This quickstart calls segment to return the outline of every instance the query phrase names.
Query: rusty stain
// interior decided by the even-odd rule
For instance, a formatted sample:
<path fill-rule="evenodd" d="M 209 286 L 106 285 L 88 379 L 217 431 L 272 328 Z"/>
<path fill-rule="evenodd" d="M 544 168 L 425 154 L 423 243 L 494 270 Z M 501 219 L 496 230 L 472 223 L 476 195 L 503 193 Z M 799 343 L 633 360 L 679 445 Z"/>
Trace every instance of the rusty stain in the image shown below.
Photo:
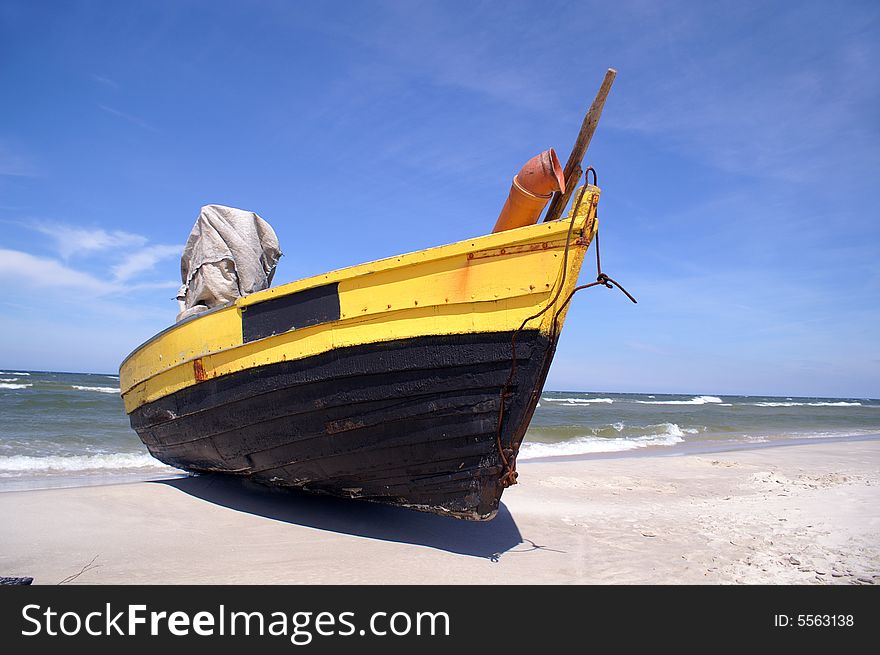
<path fill-rule="evenodd" d="M 193 360 L 193 367 L 195 379 L 199 382 L 206 381 L 208 377 L 203 366 L 202 358 L 198 358 Z"/>
<path fill-rule="evenodd" d="M 468 253 L 468 260 L 487 258 L 521 253 L 532 252 L 539 250 L 546 250 L 554 248 L 563 248 L 565 245 L 565 241 L 551 241 L 544 242 L 511 246 L 499 249 Z"/>
<path fill-rule="evenodd" d="M 325 425 L 325 432 L 328 434 L 336 434 L 342 432 L 359 429 L 365 427 L 365 423 L 361 420 L 341 419 L 342 420 L 328 421 Z"/>

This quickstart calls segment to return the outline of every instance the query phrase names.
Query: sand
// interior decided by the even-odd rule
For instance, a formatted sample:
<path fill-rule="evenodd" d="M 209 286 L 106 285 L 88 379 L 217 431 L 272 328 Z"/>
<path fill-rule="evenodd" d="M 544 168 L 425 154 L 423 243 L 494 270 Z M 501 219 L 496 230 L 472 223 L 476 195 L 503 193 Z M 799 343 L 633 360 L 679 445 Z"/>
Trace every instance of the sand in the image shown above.
<path fill-rule="evenodd" d="M 641 584 L 710 583 L 880 584 L 880 440 L 766 448 L 711 454 L 520 463 L 520 484 L 504 492 L 502 512 L 490 523 L 470 523 L 383 506 L 308 495 L 274 492 L 222 478 L 196 477 L 154 482 L 0 493 L 0 575 L 35 577 L 34 584 L 54 584 L 75 575 L 71 583 L 629 583 Z"/>

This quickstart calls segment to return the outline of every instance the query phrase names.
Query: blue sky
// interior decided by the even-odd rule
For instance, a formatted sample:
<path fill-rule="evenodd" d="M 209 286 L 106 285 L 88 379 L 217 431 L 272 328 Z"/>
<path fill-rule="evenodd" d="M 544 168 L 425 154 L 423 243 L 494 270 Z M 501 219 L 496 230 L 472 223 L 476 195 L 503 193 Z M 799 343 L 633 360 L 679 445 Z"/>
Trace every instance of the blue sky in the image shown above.
<path fill-rule="evenodd" d="M 130 349 L 174 321 L 181 247 L 202 204 L 219 203 L 255 210 L 276 228 L 284 252 L 275 283 L 464 238 L 491 230 L 514 172 L 532 155 L 552 145 L 563 160 L 607 66 L 620 71 L 586 160 L 600 172 L 603 267 L 639 298 L 637 307 L 605 289 L 585 292 L 575 299 L 547 385 L 548 389 L 880 397 L 880 224 L 875 199 L 880 161 L 880 3 L 874 2 L 470 2 L 4 2 L 0 7 L 0 271 L 0 368 L 113 372 Z"/>

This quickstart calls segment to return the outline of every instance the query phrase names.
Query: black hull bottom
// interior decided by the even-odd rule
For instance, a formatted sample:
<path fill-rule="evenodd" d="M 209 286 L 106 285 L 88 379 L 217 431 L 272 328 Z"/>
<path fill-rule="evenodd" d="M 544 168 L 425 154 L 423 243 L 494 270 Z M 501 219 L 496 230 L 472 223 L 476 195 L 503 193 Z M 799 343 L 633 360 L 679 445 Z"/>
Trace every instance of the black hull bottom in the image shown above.
<path fill-rule="evenodd" d="M 497 447 L 497 430 L 501 390 L 512 370 L 511 332 L 415 338 L 339 349 L 303 360 L 279 362 L 202 382 L 140 407 L 130 414 L 131 424 L 154 456 L 169 465 L 196 472 L 218 472 L 245 476 L 263 483 L 380 502 L 481 521 L 495 516 L 500 502 L 504 464 Z M 517 452 L 541 391 L 555 347 L 537 331 L 524 331 L 517 336 L 515 376 L 506 399 L 501 439 L 502 447 Z"/>

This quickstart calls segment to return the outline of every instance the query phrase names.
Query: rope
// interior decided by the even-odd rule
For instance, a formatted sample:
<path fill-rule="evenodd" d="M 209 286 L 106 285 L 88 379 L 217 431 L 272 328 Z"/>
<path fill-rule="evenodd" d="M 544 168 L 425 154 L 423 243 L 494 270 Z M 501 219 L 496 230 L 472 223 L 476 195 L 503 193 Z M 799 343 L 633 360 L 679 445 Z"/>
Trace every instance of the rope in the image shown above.
<path fill-rule="evenodd" d="M 500 483 L 505 488 L 516 484 L 518 474 L 515 469 L 515 454 L 513 450 L 503 448 L 501 437 L 504 415 L 505 401 L 510 394 L 510 389 L 517 370 L 516 341 L 519 333 L 523 331 L 527 323 L 541 316 L 554 306 L 562 292 L 567 274 L 567 263 L 575 218 L 586 193 L 584 188 L 573 210 L 571 223 L 568 230 L 562 266 L 562 273 L 556 293 L 547 305 L 537 313 L 525 319 L 511 337 L 512 359 L 510 374 L 501 389 L 500 402 L 496 435 L 496 444 L 503 467 Z M 596 281 L 576 287 L 570 292 L 554 315 L 550 335 L 551 344 L 555 343 L 559 329 L 559 316 L 578 291 L 600 285 L 610 289 L 617 288 L 625 294 L 633 303 L 637 303 L 634 297 L 617 282 L 602 272 L 599 245 L 599 234 L 597 229 L 595 236 L 595 245 L 597 274 Z M 594 176 L 594 184 L 598 182 L 595 169 L 588 167 L 584 174 L 587 183 L 591 170 Z"/>

